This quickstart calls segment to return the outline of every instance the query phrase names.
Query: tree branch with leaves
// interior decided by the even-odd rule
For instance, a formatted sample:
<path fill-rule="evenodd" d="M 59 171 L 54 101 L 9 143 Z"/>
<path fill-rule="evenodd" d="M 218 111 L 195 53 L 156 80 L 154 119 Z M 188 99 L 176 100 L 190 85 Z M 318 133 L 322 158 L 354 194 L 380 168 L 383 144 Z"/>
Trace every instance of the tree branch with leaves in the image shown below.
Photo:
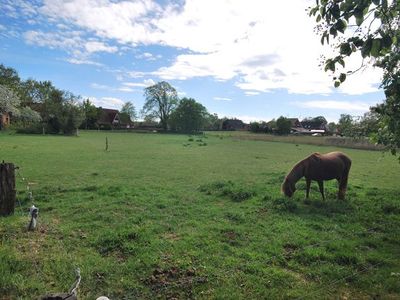
<path fill-rule="evenodd" d="M 366 65 L 365 59 L 369 58 L 374 66 L 383 70 L 382 86 L 386 98 L 382 103 L 370 109 L 378 114 L 379 128 L 376 141 L 389 147 L 394 155 L 400 147 L 400 28 L 400 0 L 317 0 L 315 6 L 310 8 L 309 15 L 316 18 L 316 28 L 321 37 L 321 44 L 337 41 L 336 50 L 337 55 L 324 61 L 324 70 L 334 72 L 334 84 L 337 88 L 346 80 L 347 76 L 353 74 Z M 345 69 L 345 63 L 348 58 L 357 53 L 361 54 L 363 61 L 360 69 L 338 72 L 340 68 Z"/>

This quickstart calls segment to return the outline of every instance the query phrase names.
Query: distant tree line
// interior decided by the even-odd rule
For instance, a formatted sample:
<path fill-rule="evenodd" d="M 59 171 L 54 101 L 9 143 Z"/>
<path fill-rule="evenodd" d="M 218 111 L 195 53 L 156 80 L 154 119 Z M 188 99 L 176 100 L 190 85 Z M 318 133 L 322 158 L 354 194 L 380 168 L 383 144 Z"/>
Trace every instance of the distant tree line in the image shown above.
<path fill-rule="evenodd" d="M 99 119 L 100 121 L 103 111 L 101 107 L 96 107 L 89 99 L 84 100 L 79 96 L 74 95 L 73 93 L 56 88 L 50 81 L 38 81 L 33 79 L 21 80 L 16 70 L 0 64 L 0 115 L 7 114 L 11 115 L 12 123 L 12 127 L 21 133 L 41 133 L 58 134 L 60 133 L 69 135 L 77 133 L 78 128 L 85 129 L 99 129 Z M 135 108 L 131 102 L 126 102 L 122 108 L 119 114 L 120 119 L 122 123 L 129 123 L 137 117 Z M 0 118 L 0 129 L 5 126 Z"/>
<path fill-rule="evenodd" d="M 67 91 L 63 91 L 57 88 L 49 81 L 37 81 L 33 79 L 21 80 L 17 72 L 13 69 L 0 64 L 0 113 L 8 113 L 12 115 L 13 124 L 22 132 L 30 133 L 36 132 L 73 134 L 82 122 L 84 116 L 82 108 L 78 104 L 80 98 Z"/>
<path fill-rule="evenodd" d="M 27 133 L 74 134 L 79 129 L 98 129 L 103 111 L 102 107 L 97 107 L 88 99 L 84 100 L 69 92 L 58 89 L 49 81 L 37 81 L 33 79 L 21 80 L 17 72 L 13 69 L 0 64 L 0 115 L 5 113 L 12 114 L 13 126 L 20 132 Z M 167 82 L 162 81 L 144 89 L 145 102 L 141 114 L 144 120 L 143 124 L 150 124 L 165 131 L 188 133 L 195 133 L 205 130 L 249 130 L 256 133 L 265 133 L 283 135 L 290 134 L 297 125 L 291 119 L 281 116 L 268 122 L 252 122 L 248 125 L 237 119 L 219 118 L 217 114 L 212 114 L 207 111 L 206 107 L 192 98 L 186 97 L 179 99 L 176 89 Z M 376 140 L 380 126 L 380 120 L 376 111 L 372 110 L 360 117 L 343 114 L 337 123 L 332 122 L 328 123 L 323 116 L 303 119 L 299 124 L 306 129 L 316 128 L 323 129 L 328 133 L 355 138 L 367 137 Z M 123 124 L 131 124 L 139 117 L 132 102 L 126 102 L 119 112 L 119 121 Z M 0 118 L 0 130 L 3 125 Z"/>

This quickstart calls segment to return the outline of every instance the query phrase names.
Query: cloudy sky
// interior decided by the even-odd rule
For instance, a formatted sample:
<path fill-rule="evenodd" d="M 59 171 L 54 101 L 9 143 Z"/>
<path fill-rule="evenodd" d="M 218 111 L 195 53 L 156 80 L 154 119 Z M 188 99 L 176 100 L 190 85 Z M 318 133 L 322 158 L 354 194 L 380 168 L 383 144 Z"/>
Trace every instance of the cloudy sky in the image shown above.
<path fill-rule="evenodd" d="M 159 81 L 166 80 L 177 89 L 181 97 L 192 97 L 220 116 L 237 117 L 246 121 L 257 120 L 268 120 L 281 116 L 300 118 L 323 115 L 330 121 L 336 121 L 342 112 L 361 116 L 370 106 L 382 101 L 384 97 L 379 85 L 381 74 L 378 69 L 369 68 L 352 76 L 338 89 L 333 88 L 332 76 L 322 71 L 319 65 L 321 54 L 329 55 L 333 51 L 328 47 L 323 48 L 314 30 L 315 21 L 308 17 L 306 10 L 316 0 L 286 0 L 278 1 L 256 0 L 45 0 L 0 0 L 0 62 L 17 70 L 23 79 L 50 80 L 58 87 L 90 99 L 97 105 L 112 108 L 120 108 L 125 101 L 132 101 L 139 111 L 144 104 L 143 89 Z M 361 61 L 356 59 L 346 64 L 350 68 L 357 68 Z"/>

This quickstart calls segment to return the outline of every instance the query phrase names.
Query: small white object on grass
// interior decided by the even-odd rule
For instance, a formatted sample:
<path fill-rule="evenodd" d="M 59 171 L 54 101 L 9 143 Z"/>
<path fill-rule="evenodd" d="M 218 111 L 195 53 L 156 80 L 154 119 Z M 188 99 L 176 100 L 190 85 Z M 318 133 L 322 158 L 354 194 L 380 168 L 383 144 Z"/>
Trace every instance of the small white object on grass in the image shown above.
<path fill-rule="evenodd" d="M 38 216 L 39 209 L 33 205 L 31 206 L 29 213 L 30 221 L 28 225 L 28 230 L 31 231 L 35 230 L 37 224 L 37 220 L 36 220 Z"/>
<path fill-rule="evenodd" d="M 107 297 L 105 296 L 101 296 L 96 299 L 97 300 L 111 300 Z"/>

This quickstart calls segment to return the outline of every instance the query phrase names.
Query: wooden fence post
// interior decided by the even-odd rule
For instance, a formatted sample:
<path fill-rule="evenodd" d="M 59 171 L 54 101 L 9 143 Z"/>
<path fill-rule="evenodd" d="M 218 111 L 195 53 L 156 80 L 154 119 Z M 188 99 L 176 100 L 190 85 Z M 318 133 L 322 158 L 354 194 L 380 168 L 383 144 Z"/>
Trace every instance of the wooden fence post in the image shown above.
<path fill-rule="evenodd" d="M 4 163 L 4 160 L 0 165 L 0 216 L 5 216 L 13 214 L 15 206 L 16 200 L 15 175 L 15 169 L 14 164 L 10 163 Z"/>

